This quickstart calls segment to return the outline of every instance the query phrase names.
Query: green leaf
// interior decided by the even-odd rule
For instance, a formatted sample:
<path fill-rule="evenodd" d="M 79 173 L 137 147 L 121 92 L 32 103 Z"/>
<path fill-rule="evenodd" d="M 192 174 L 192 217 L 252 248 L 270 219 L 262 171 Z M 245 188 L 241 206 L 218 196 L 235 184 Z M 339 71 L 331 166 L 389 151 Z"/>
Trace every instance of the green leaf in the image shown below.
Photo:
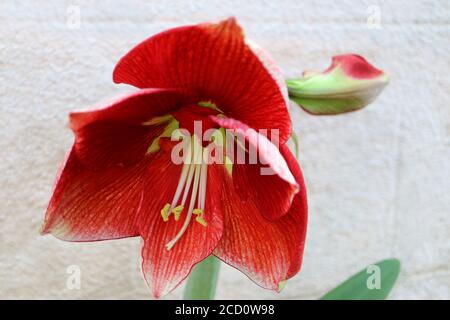
<path fill-rule="evenodd" d="M 400 261 L 397 259 L 386 259 L 368 267 L 354 275 L 334 289 L 325 294 L 320 300 L 383 300 L 387 298 L 397 279 L 400 272 Z"/>
<path fill-rule="evenodd" d="M 185 288 L 184 295 L 184 300 L 209 300 L 214 299 L 220 264 L 220 260 L 211 255 L 209 257 L 197 264 L 191 272 L 189 276 L 187 284 Z"/>

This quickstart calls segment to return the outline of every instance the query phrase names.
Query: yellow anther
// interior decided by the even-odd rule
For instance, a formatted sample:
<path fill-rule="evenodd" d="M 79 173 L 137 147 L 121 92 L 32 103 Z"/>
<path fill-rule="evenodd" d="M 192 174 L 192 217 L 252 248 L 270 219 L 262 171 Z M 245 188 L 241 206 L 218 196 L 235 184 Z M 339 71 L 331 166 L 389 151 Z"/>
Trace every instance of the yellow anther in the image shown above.
<path fill-rule="evenodd" d="M 167 222 L 169 219 L 169 214 L 170 204 L 169 203 L 165 204 L 165 205 L 161 211 L 161 215 L 163 219 L 164 222 Z"/>
<path fill-rule="evenodd" d="M 156 125 L 160 125 L 164 123 L 168 122 L 174 119 L 175 118 L 171 115 L 169 114 L 167 115 L 155 117 L 143 123 L 143 125 L 151 125 L 149 126 Z"/>
<path fill-rule="evenodd" d="M 202 225 L 202 226 L 207 227 L 207 223 L 201 215 L 199 215 L 196 217 L 196 221 Z"/>
<path fill-rule="evenodd" d="M 206 227 L 207 226 L 207 222 L 205 221 L 203 216 L 204 212 L 204 210 L 197 208 L 198 209 L 194 209 L 193 212 L 194 215 L 197 215 L 196 220 L 197 222 Z"/>
<path fill-rule="evenodd" d="M 161 138 L 170 138 L 172 134 L 175 130 L 179 128 L 179 123 L 177 120 L 173 119 L 167 125 L 161 134 L 153 140 L 147 150 L 147 154 L 155 152 L 160 150 L 160 146 L 159 143 Z"/>
<path fill-rule="evenodd" d="M 172 212 L 174 215 L 175 220 L 178 221 L 180 217 L 181 212 L 183 211 L 184 207 L 183 205 L 180 205 L 176 207 L 172 210 Z"/>
<path fill-rule="evenodd" d="M 218 111 L 218 112 L 223 113 L 223 111 L 217 107 L 217 105 L 211 101 L 202 101 L 198 102 L 198 104 L 199 106 L 209 108 Z"/>

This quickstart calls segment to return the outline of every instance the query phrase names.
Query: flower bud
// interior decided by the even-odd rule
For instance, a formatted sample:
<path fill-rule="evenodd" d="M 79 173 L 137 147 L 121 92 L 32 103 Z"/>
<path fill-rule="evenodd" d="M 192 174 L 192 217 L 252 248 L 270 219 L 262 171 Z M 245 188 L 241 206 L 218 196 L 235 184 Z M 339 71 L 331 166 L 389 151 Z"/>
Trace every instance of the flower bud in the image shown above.
<path fill-rule="evenodd" d="M 344 113 L 357 110 L 366 106 L 373 101 L 381 92 L 384 87 L 388 82 L 389 77 L 382 71 L 374 67 L 361 56 L 353 54 L 346 54 L 332 57 L 332 65 L 322 72 L 307 71 L 303 73 L 303 78 L 286 80 L 290 98 L 308 112 L 312 114 L 321 115 L 327 115 Z"/>

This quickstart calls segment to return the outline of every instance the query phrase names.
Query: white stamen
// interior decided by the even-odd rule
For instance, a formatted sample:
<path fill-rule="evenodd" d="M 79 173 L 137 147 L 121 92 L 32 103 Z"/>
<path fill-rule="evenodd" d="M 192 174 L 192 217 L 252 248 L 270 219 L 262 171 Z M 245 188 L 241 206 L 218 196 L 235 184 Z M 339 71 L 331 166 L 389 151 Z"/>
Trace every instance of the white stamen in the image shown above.
<path fill-rule="evenodd" d="M 194 178 L 193 187 L 190 200 L 189 207 L 185 220 L 182 227 L 174 238 L 166 244 L 167 250 L 170 250 L 174 245 L 182 236 L 186 230 L 192 217 L 193 212 L 194 208 L 195 200 L 196 199 L 198 190 L 201 170 L 201 164 L 194 164 L 191 168 L 195 167 L 195 174 Z M 195 153 L 194 163 L 198 163 L 200 161 L 201 153 L 195 150 L 194 155 Z"/>
<path fill-rule="evenodd" d="M 198 161 L 197 159 L 201 150 L 201 147 L 197 146 L 197 141 L 195 137 L 195 135 L 192 136 L 191 144 L 193 151 L 193 155 L 191 160 L 185 189 L 183 194 L 182 201 L 181 205 L 184 206 L 191 186 L 192 180 L 194 175 L 195 165 Z"/>
<path fill-rule="evenodd" d="M 181 174 L 176 191 L 171 204 L 168 215 L 170 216 L 170 215 L 172 211 L 176 206 L 178 202 L 180 196 L 182 192 L 186 185 L 186 180 L 188 176 L 189 170 L 191 166 L 193 155 L 191 148 L 191 143 L 189 143 L 189 147 L 185 158 Z"/>
<path fill-rule="evenodd" d="M 207 170 L 208 166 L 207 161 L 208 160 L 204 157 L 208 155 L 208 149 L 206 148 L 204 149 L 203 150 L 203 154 L 201 166 L 200 181 L 199 191 L 198 204 L 199 209 L 204 210 L 205 208 L 206 192 L 207 174 Z"/>

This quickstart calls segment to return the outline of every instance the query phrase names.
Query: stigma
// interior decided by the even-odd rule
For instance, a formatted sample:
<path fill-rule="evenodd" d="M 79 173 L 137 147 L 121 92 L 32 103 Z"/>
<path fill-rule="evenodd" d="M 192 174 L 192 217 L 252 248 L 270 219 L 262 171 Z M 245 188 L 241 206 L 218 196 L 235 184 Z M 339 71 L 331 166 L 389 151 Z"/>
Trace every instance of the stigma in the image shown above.
<path fill-rule="evenodd" d="M 208 164 L 207 163 L 207 149 L 202 146 L 201 142 L 194 133 L 189 140 L 189 145 L 183 159 L 183 165 L 177 187 L 171 203 L 166 203 L 161 210 L 162 219 L 167 222 L 173 214 L 174 221 L 178 221 L 183 213 L 186 212 L 183 224 L 178 232 L 173 239 L 169 241 L 166 245 L 167 250 L 171 250 L 176 243 L 183 235 L 186 231 L 192 219 L 195 215 L 195 221 L 205 227 L 207 227 L 207 223 L 204 217 L 205 210 L 207 175 Z"/>

